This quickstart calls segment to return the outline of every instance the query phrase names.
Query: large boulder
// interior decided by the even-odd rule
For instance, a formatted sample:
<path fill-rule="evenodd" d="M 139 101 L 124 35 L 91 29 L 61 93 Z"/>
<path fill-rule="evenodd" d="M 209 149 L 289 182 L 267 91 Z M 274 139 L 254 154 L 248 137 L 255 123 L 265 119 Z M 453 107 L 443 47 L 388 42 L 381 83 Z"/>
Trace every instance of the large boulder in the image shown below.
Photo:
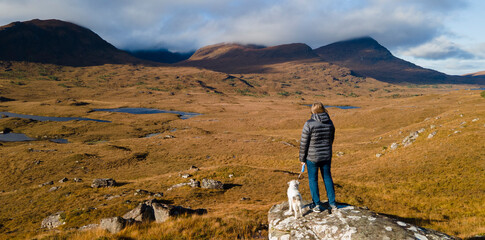
<path fill-rule="evenodd" d="M 91 186 L 92 188 L 109 187 L 116 186 L 116 181 L 114 179 L 108 178 L 102 178 L 98 179 L 94 179 L 92 184 Z"/>
<path fill-rule="evenodd" d="M 101 219 L 101 221 L 98 227 L 101 229 L 106 230 L 112 233 L 117 233 L 121 231 L 127 224 L 127 220 L 121 217 L 117 216 L 118 217 L 114 217 Z"/>
<path fill-rule="evenodd" d="M 154 212 L 155 220 L 155 221 L 159 223 L 167 221 L 170 217 L 174 217 L 180 215 L 189 215 L 194 214 L 201 215 L 207 213 L 207 209 L 197 209 L 185 208 L 181 206 L 177 206 L 165 204 L 155 200 L 152 200 L 148 202 L 152 207 Z"/>
<path fill-rule="evenodd" d="M 41 224 L 41 228 L 45 228 L 50 229 L 56 228 L 64 224 L 65 224 L 64 218 L 65 218 L 64 212 L 60 211 L 62 212 L 58 212 L 43 219 L 43 220 Z"/>
<path fill-rule="evenodd" d="M 268 215 L 269 227 L 269 240 L 297 239 L 357 239 L 361 240 L 388 239 L 407 239 L 411 240 L 416 239 L 420 240 L 457 239 L 453 237 L 433 230 L 423 228 L 381 215 L 366 209 L 347 205 L 339 205 L 339 209 L 331 213 L 327 211 L 316 213 L 305 207 L 303 213 L 303 217 L 296 219 L 293 214 L 285 214 L 288 209 L 288 203 L 284 202 L 273 206 L 269 211 Z"/>
<path fill-rule="evenodd" d="M 127 225 L 140 223 L 144 223 L 153 221 L 160 222 L 158 223 L 167 221 L 170 217 L 174 217 L 180 215 L 187 215 L 194 214 L 201 215 L 207 213 L 207 209 L 196 209 L 186 208 L 179 206 L 165 204 L 161 201 L 154 199 L 152 199 L 139 204 L 136 208 L 135 208 L 125 214 L 121 217 L 117 216 L 117 217 L 106 218 L 102 219 L 99 225 L 92 224 L 85 227 L 97 227 L 108 231 L 112 233 L 117 233 L 124 229 Z"/>
<path fill-rule="evenodd" d="M 219 181 L 211 179 L 209 179 L 204 178 L 201 182 L 201 188 L 212 189 L 223 189 L 223 183 Z"/>
<path fill-rule="evenodd" d="M 154 210 L 152 206 L 148 205 L 145 203 L 141 203 L 135 208 L 123 215 L 124 220 L 125 219 L 132 219 L 140 222 L 151 221 L 155 220 Z"/>

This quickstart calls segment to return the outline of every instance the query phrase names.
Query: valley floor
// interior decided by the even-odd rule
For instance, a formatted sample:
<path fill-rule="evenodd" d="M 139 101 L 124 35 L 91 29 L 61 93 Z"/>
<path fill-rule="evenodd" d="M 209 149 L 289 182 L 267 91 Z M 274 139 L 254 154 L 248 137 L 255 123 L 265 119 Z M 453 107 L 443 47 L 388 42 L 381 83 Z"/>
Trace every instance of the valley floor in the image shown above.
<path fill-rule="evenodd" d="M 337 90 L 343 92 L 354 91 L 356 96 L 337 94 L 332 90 L 322 90 L 321 94 L 294 87 L 302 85 L 297 83 L 282 90 L 266 89 L 230 92 L 213 81 L 219 78 L 226 79 L 226 75 L 194 69 L 153 68 L 137 70 L 132 67 L 109 66 L 86 68 L 59 68 L 47 65 L 45 72 L 31 72 L 22 64 L 13 71 L 2 71 L 0 77 L 0 96 L 5 97 L 0 104 L 0 112 L 62 117 L 87 117 L 111 122 L 78 121 L 54 122 L 5 117 L 0 119 L 0 129 L 8 129 L 40 140 L 24 142 L 1 142 L 0 147 L 0 204 L 0 238 L 92 239 L 105 236 L 116 238 L 205 239 L 267 238 L 267 213 L 272 205 L 285 201 L 287 182 L 296 178 L 299 168 L 298 151 L 301 128 L 310 115 L 308 104 L 320 100 L 326 105 L 360 107 L 355 109 L 327 108 L 336 128 L 332 172 L 336 187 L 337 201 L 368 208 L 379 213 L 395 216 L 404 221 L 464 238 L 485 234 L 485 100 L 481 91 L 461 90 L 454 91 L 455 86 L 425 88 L 380 84 Z M 129 228 L 115 235 L 100 231 L 79 232 L 74 229 L 90 223 L 98 223 L 101 218 L 122 215 L 151 196 L 137 194 L 137 189 L 163 193 L 161 199 L 175 205 L 209 210 L 205 216 L 182 217 L 160 224 L 153 223 Z M 93 108 L 141 107 L 202 113 L 202 115 L 183 120 L 174 114 L 135 115 L 127 113 L 97 112 Z M 172 185 L 189 181 L 179 176 L 186 173 L 196 180 L 208 178 L 224 182 L 226 189 L 213 190 L 185 187 L 168 190 Z M 45 216 L 64 210 L 66 224 L 60 227 L 61 232 L 39 229 Z M 110 177 L 120 183 L 117 187 L 94 189 L 90 187 L 93 179 Z M 178 85 L 174 83 L 168 90 L 161 89 L 164 78 L 183 79 Z M 402 145 L 404 138 L 419 130 L 419 137 L 407 147 Z M 310 200 L 308 181 L 304 177 L 300 186 L 303 197 Z M 261 76 L 246 76 L 252 86 Z M 66 144 L 54 143 L 47 139 L 68 139 Z M 112 72 L 118 72 L 119 81 L 114 82 Z M 199 172 L 190 171 L 191 166 L 199 167 Z M 54 185 L 38 186 L 52 180 Z M 206 86 L 217 86 L 217 93 Z M 389 147 L 394 143 L 399 144 L 395 150 Z M 83 182 L 74 182 L 72 178 L 81 178 Z M 323 199 L 325 191 L 321 183 L 321 194 Z M 57 182 L 65 177 L 69 180 L 63 183 Z M 127 75 L 139 71 L 139 75 Z"/>

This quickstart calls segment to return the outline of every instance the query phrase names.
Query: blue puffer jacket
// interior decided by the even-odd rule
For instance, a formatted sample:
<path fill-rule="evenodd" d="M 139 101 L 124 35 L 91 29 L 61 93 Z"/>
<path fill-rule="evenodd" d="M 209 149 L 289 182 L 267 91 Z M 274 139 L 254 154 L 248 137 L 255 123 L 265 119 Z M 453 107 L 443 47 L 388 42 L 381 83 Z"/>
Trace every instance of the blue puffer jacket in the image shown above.
<path fill-rule="evenodd" d="M 300 144 L 299 159 L 301 162 L 305 162 L 307 160 L 317 163 L 317 162 L 330 161 L 332 157 L 332 146 L 334 139 L 335 132 L 335 128 L 328 114 L 329 113 L 320 113 L 318 114 L 312 114 L 311 119 L 306 122 L 304 126 L 302 131 Z"/>

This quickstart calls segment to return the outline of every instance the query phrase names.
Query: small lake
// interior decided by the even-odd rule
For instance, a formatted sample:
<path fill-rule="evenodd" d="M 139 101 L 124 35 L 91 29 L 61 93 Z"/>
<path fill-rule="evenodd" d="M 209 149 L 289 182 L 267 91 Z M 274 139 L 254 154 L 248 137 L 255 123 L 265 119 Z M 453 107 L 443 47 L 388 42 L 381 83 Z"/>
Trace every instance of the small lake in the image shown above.
<path fill-rule="evenodd" d="M 20 133 L 8 133 L 4 134 L 0 134 L 0 141 L 7 142 L 16 142 L 27 141 L 31 141 L 36 140 L 36 139 L 28 137 L 27 135 Z"/>
<path fill-rule="evenodd" d="M 481 90 L 481 91 L 485 90 L 485 88 L 483 87 L 481 88 L 472 88 L 458 89 L 451 89 L 447 91 L 452 91 L 467 90 Z"/>
<path fill-rule="evenodd" d="M 160 133 L 153 133 L 149 134 L 143 137 L 144 138 L 148 138 L 156 136 L 162 134 Z"/>
<path fill-rule="evenodd" d="M 7 112 L 0 112 L 0 118 L 2 118 L 2 116 L 13 117 L 28 119 L 30 119 L 40 121 L 69 121 L 73 120 L 86 121 L 105 122 L 110 122 L 112 121 L 93 119 L 89 118 L 73 117 L 51 117 L 43 116 L 31 115 L 19 114 Z"/>
<path fill-rule="evenodd" d="M 332 108 L 347 109 L 356 109 L 361 107 L 349 106 L 342 106 L 334 105 L 336 106 L 332 105 L 326 105 L 323 107 L 328 108 Z M 311 107 L 313 105 L 311 104 L 306 104 L 303 106 L 307 106 Z"/>
<path fill-rule="evenodd" d="M 66 144 L 70 142 L 66 139 L 49 139 L 49 141 L 56 143 L 62 144 Z"/>
<path fill-rule="evenodd" d="M 37 139 L 29 137 L 27 135 L 20 133 L 7 133 L 5 134 L 0 134 L 0 142 L 18 142 L 29 141 L 33 141 L 37 140 Z M 49 139 L 49 141 L 56 143 L 65 144 L 70 142 L 66 139 Z"/>
<path fill-rule="evenodd" d="M 148 108 L 116 108 L 114 109 L 94 109 L 92 110 L 96 111 L 117 112 L 135 114 L 150 114 L 167 113 L 176 114 L 180 115 L 180 119 L 186 119 L 197 116 L 201 115 L 203 114 L 190 112 L 175 111 L 163 110 Z"/>

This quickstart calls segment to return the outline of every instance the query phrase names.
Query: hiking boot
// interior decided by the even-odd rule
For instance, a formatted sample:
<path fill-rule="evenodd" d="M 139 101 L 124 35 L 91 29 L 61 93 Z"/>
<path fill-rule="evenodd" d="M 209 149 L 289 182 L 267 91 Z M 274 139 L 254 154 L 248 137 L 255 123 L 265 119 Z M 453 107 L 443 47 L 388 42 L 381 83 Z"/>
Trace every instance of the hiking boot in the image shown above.
<path fill-rule="evenodd" d="M 314 212 L 318 213 L 323 211 L 322 207 L 320 205 L 316 205 L 312 210 Z"/>
<path fill-rule="evenodd" d="M 311 203 L 305 206 L 306 207 L 310 208 L 308 209 L 312 209 L 317 205 L 315 203 Z"/>
<path fill-rule="evenodd" d="M 330 206 L 329 210 L 331 213 L 335 213 L 339 211 L 337 206 L 335 205 L 331 205 L 333 206 Z"/>

